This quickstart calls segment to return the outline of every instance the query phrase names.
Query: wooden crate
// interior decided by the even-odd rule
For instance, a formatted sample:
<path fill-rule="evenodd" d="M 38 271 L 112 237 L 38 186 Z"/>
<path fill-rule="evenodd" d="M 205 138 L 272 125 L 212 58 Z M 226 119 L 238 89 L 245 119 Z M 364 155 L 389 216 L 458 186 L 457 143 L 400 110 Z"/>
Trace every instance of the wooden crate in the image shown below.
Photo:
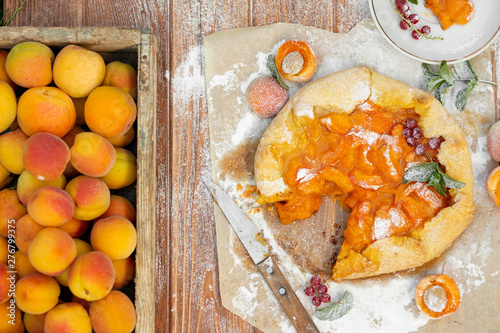
<path fill-rule="evenodd" d="M 42 28 L 36 27 L 1 27 L 0 32 L 0 49 L 9 49 L 22 41 L 35 41 L 40 42 L 52 48 L 56 51 L 69 44 L 75 44 L 83 46 L 100 53 L 106 61 L 113 59 L 137 64 L 138 84 L 137 107 L 138 107 L 136 148 L 137 158 L 137 181 L 135 185 L 125 189 L 130 193 L 119 193 L 126 196 L 136 203 L 137 217 L 136 221 L 138 240 L 136 252 L 135 303 L 137 318 L 136 332 L 155 332 L 155 311 L 156 209 L 156 130 L 155 121 L 156 117 L 157 63 L 157 45 L 155 36 L 149 31 L 128 28 L 88 27 L 71 28 L 59 27 Z"/>

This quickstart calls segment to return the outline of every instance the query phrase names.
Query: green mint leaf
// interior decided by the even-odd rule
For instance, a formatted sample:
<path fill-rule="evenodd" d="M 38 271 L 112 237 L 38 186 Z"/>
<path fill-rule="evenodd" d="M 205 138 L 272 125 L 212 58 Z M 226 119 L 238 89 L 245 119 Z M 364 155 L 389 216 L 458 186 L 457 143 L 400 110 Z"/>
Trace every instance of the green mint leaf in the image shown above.
<path fill-rule="evenodd" d="M 413 4 L 418 5 L 418 0 L 409 0 L 407 1 Z"/>
<path fill-rule="evenodd" d="M 437 87 L 435 95 L 436 99 L 444 105 L 444 95 L 450 86 L 447 81 L 444 81 Z"/>
<path fill-rule="evenodd" d="M 466 81 L 467 83 L 466 87 L 461 90 L 457 93 L 456 98 L 455 104 L 458 110 L 460 111 L 464 111 L 467 99 L 475 87 L 477 85 L 478 81 L 477 77 L 474 78 L 468 81 Z"/>
<path fill-rule="evenodd" d="M 444 79 L 439 76 L 438 76 L 428 79 L 427 86 L 428 91 L 431 92 L 435 90 L 437 88 L 443 83 L 446 82 Z"/>
<path fill-rule="evenodd" d="M 424 75 L 428 80 L 433 79 L 437 77 L 439 77 L 439 73 L 434 72 L 427 63 L 422 63 L 422 70 Z"/>
<path fill-rule="evenodd" d="M 429 181 L 431 177 L 435 172 L 439 165 L 435 162 L 430 162 L 428 163 L 424 163 L 408 168 L 405 172 L 403 176 L 403 184 L 414 181 L 423 182 Z"/>
<path fill-rule="evenodd" d="M 289 90 L 289 88 L 285 82 L 282 79 L 276 67 L 275 60 L 273 56 L 271 55 L 269 55 L 267 61 L 267 66 L 271 73 L 274 78 L 277 79 L 281 86 L 287 91 Z"/>
<path fill-rule="evenodd" d="M 455 83 L 455 79 L 451 73 L 448 67 L 446 60 L 444 60 L 441 62 L 440 69 L 440 74 L 443 79 L 450 85 L 448 86 L 453 86 Z"/>
<path fill-rule="evenodd" d="M 466 63 L 469 69 L 473 75 L 475 79 L 476 78 L 477 80 L 477 76 L 472 66 L 472 65 L 468 59 Z"/>
<path fill-rule="evenodd" d="M 448 195 L 447 194 L 445 186 L 444 187 L 443 182 L 441 174 L 438 172 L 434 172 L 430 178 L 429 183 L 428 181 L 428 186 L 433 186 L 438 193 L 444 196 Z M 436 168 L 439 169 L 439 168 L 440 167 Z"/>
<path fill-rule="evenodd" d="M 455 189 L 459 189 L 465 186 L 466 184 L 462 182 L 456 180 L 447 175 L 439 168 L 438 169 L 438 173 L 440 174 L 441 178 L 441 182 L 445 187 Z"/>
<path fill-rule="evenodd" d="M 346 291 L 343 296 L 338 303 L 332 303 L 324 307 L 319 309 L 314 312 L 314 316 L 319 319 L 323 321 L 330 321 L 335 320 L 340 318 L 346 314 L 350 311 L 353 305 L 354 300 L 352 294 Z"/>

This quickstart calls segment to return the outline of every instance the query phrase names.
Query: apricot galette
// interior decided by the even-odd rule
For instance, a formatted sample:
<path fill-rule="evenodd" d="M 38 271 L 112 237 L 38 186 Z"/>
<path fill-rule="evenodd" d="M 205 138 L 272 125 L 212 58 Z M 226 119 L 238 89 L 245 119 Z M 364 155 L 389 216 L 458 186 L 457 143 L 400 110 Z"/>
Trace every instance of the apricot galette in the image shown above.
<path fill-rule="evenodd" d="M 299 219 L 306 219 L 319 209 L 323 196 L 332 196 L 350 212 L 344 234 L 345 239 L 333 269 L 332 278 L 336 281 L 372 276 L 419 266 L 442 254 L 473 220 L 473 176 L 469 150 L 461 131 L 441 104 L 428 93 L 364 68 L 353 68 L 328 75 L 304 86 L 293 96 L 271 123 L 261 139 L 255 158 L 255 175 L 261 201 L 275 204 L 280 222 L 287 224 Z"/>

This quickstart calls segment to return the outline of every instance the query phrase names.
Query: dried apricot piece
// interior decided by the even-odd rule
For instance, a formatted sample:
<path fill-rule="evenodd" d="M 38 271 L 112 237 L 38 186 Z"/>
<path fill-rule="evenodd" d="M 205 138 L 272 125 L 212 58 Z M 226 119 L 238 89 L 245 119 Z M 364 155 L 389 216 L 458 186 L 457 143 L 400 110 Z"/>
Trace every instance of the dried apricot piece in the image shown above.
<path fill-rule="evenodd" d="M 298 40 L 290 40 L 282 44 L 277 53 L 276 60 L 276 66 L 281 76 L 288 80 L 298 82 L 305 82 L 311 79 L 315 72 L 316 68 L 316 54 L 312 47 L 306 42 Z"/>
<path fill-rule="evenodd" d="M 453 279 L 446 275 L 442 274 L 434 274 L 423 278 L 417 285 L 415 293 L 415 299 L 416 303 L 423 313 L 433 318 L 437 318 L 454 312 L 459 306 L 461 298 L 459 289 Z M 444 309 L 439 312 L 432 311 L 425 303 L 424 296 L 427 290 L 431 287 L 436 285 L 442 287 L 446 294 L 447 301 Z"/>

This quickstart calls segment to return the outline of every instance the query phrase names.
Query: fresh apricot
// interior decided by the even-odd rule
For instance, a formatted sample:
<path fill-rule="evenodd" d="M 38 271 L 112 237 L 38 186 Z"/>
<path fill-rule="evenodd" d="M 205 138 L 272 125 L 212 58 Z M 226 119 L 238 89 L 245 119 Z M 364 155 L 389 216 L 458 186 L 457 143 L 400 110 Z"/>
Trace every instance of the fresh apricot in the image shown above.
<path fill-rule="evenodd" d="M 23 322 L 28 333 L 45 333 L 44 327 L 44 323 L 46 315 L 46 313 L 41 314 L 37 315 L 26 313 L 25 313 L 23 318 Z"/>
<path fill-rule="evenodd" d="M 27 210 L 25 206 L 20 202 L 18 197 L 16 191 L 12 189 L 4 189 L 0 191 L 0 235 L 7 238 L 9 234 L 13 234 L 15 230 L 15 225 L 16 221 L 26 214 Z"/>
<path fill-rule="evenodd" d="M 17 89 L 17 85 L 11 80 L 6 71 L 5 65 L 7 57 L 9 51 L 5 50 L 0 50 L 0 80 L 7 82 L 13 89 L 15 92 Z"/>
<path fill-rule="evenodd" d="M 491 127 L 488 133 L 487 138 L 487 148 L 490 155 L 492 159 L 498 162 L 500 162 L 500 121 L 499 121 L 494 124 Z"/>
<path fill-rule="evenodd" d="M 6 168 L 4 167 L 2 163 L 0 163 L 0 190 L 4 188 L 10 183 L 13 178 L 13 176 L 10 171 Z"/>
<path fill-rule="evenodd" d="M 83 306 L 88 313 L 90 306 L 90 304 L 91 302 L 80 298 L 76 296 L 73 295 L 71 299 L 71 302 L 77 303 Z"/>
<path fill-rule="evenodd" d="M 39 189 L 32 195 L 28 203 L 27 210 L 31 217 L 39 224 L 46 227 L 57 227 L 69 221 L 73 217 L 74 211 L 74 204 L 69 194 L 60 188 L 50 186 L 46 186 Z"/>
<path fill-rule="evenodd" d="M 58 53 L 54 61 L 53 70 L 53 78 L 56 85 L 70 96 L 74 98 L 82 98 L 88 96 L 92 90 L 100 85 L 104 77 L 106 69 L 104 60 L 98 53 L 81 46 L 75 45 L 67 45 Z"/>
<path fill-rule="evenodd" d="M 115 147 L 116 153 L 116 162 L 108 173 L 100 178 L 106 183 L 106 185 L 111 189 L 120 189 L 130 185 L 136 181 L 137 175 L 137 164 L 135 155 L 128 150 L 124 148 Z"/>
<path fill-rule="evenodd" d="M 17 220 L 16 225 L 16 233 L 15 242 L 18 249 L 27 254 L 29 247 L 31 243 L 35 237 L 44 227 L 36 222 L 29 214 L 24 215 L 24 216 Z"/>
<path fill-rule="evenodd" d="M 0 305 L 0 332 L 5 333 L 23 333 L 25 329 L 23 322 L 21 319 L 22 315 L 21 312 L 15 303 L 6 302 L 1 304 Z"/>
<path fill-rule="evenodd" d="M 280 46 L 276 58 L 276 66 L 281 76 L 288 80 L 298 82 L 305 82 L 311 79 L 315 72 L 316 68 L 316 54 L 312 47 L 306 42 L 298 40 L 289 40 Z"/>
<path fill-rule="evenodd" d="M 64 231 L 60 229 L 52 227 L 48 227 L 38 232 L 31 244 L 28 251 L 28 256 L 31 263 L 38 271 L 46 275 L 55 276 L 60 274 L 73 262 L 76 257 L 77 251 L 76 245 L 73 239 Z"/>
<path fill-rule="evenodd" d="M 15 270 L 20 279 L 21 278 L 30 274 L 38 272 L 33 266 L 29 260 L 29 259 L 28 255 L 19 250 L 14 253 L 13 257 L 13 261 L 15 261 Z"/>
<path fill-rule="evenodd" d="M 24 143 L 28 140 L 28 136 L 20 129 L 16 129 L 16 130 L 9 132 L 0 135 L 0 162 L 7 169 L 11 172 L 15 174 L 20 174 L 24 171 L 23 156 Z"/>
<path fill-rule="evenodd" d="M 288 100 L 288 93 L 275 78 L 268 76 L 263 76 L 252 81 L 248 87 L 246 93 L 246 99 L 251 108 L 255 111 L 257 115 L 264 118 L 273 117 L 280 111 Z"/>
<path fill-rule="evenodd" d="M 67 222 L 57 227 L 67 232 L 72 238 L 76 238 L 81 236 L 85 233 L 89 226 L 90 222 L 90 221 L 76 219 L 72 218 Z"/>
<path fill-rule="evenodd" d="M 54 278 L 38 273 L 33 273 L 20 279 L 16 285 L 16 292 L 14 297 L 17 305 L 21 311 L 32 314 L 41 314 L 46 312 L 53 308 L 59 301 L 60 288 L 57 282 Z"/>
<path fill-rule="evenodd" d="M 77 249 L 77 254 L 76 258 L 86 253 L 88 253 L 92 251 L 92 249 L 91 245 L 84 241 L 80 239 L 74 237 L 74 241 L 76 245 Z M 68 285 L 68 278 L 69 266 L 65 271 L 55 277 L 56 280 L 62 285 L 67 287 Z"/>
<path fill-rule="evenodd" d="M 91 131 L 99 134 L 108 139 L 116 138 L 125 134 L 132 126 L 136 118 L 137 112 L 137 107 L 132 97 L 124 91 L 118 88 L 110 86 L 102 86 L 93 90 L 88 97 L 85 106 L 84 114 L 86 123 Z"/>
<path fill-rule="evenodd" d="M 72 198 L 75 204 L 74 218 L 82 220 L 91 220 L 101 215 L 109 208 L 110 202 L 110 190 L 101 179 L 87 176 L 78 176 L 70 181 L 66 186 L 66 190 Z"/>
<path fill-rule="evenodd" d="M 107 255 L 98 251 L 93 251 L 82 255 L 75 260 L 69 268 L 68 277 L 68 285 L 73 295 L 88 301 L 95 301 L 103 298 L 108 295 L 112 288 L 114 283 L 115 277 L 114 269 L 111 261 Z"/>
<path fill-rule="evenodd" d="M 136 323 L 136 315 L 134 306 L 128 296 L 121 292 L 113 289 L 105 298 L 91 303 L 89 312 L 92 325 L 96 333 L 114 332 L 117 333 L 129 333 L 133 331 Z"/>
<path fill-rule="evenodd" d="M 111 195 L 110 200 L 110 204 L 108 210 L 103 214 L 95 219 L 94 222 L 96 222 L 101 219 L 109 217 L 114 215 L 118 215 L 124 217 L 130 221 L 131 223 L 135 224 L 136 218 L 136 211 L 134 207 L 130 201 L 123 196 L 115 195 Z"/>
<path fill-rule="evenodd" d="M 12 297 L 15 290 L 15 285 L 17 280 L 17 276 L 15 273 L 11 273 L 12 270 L 5 264 L 0 264 L 0 304 L 8 301 Z"/>
<path fill-rule="evenodd" d="M 6 82 L 0 81 L 0 133 L 4 131 L 9 128 L 14 121 L 16 117 L 16 112 L 17 102 L 16 97 L 14 91 L 10 85 Z"/>
<path fill-rule="evenodd" d="M 129 257 L 135 249 L 137 242 L 137 234 L 134 225 L 124 217 L 118 216 L 112 216 L 101 220 L 100 220 L 94 224 L 91 233 L 91 244 L 93 249 L 107 254 L 111 260 L 122 259 Z"/>
<path fill-rule="evenodd" d="M 38 42 L 29 41 L 17 44 L 8 53 L 5 65 L 6 71 L 11 80 L 21 87 L 28 88 L 45 86 L 51 83 L 52 79 L 52 66 L 54 59 L 54 52 L 47 46 Z"/>
<path fill-rule="evenodd" d="M 112 260 L 112 262 L 115 272 L 115 281 L 112 289 L 120 289 L 124 287 L 133 280 L 136 271 L 135 260 L 131 257 L 122 259 Z"/>
<path fill-rule="evenodd" d="M 101 85 L 104 86 L 112 86 L 120 88 L 130 94 L 135 100 L 137 96 L 137 73 L 135 69 L 130 65 L 119 61 L 114 61 L 107 64 L 106 67 L 106 71 L 104 79 Z"/>
<path fill-rule="evenodd" d="M 38 87 L 29 89 L 21 95 L 19 99 L 17 113 L 17 118 L 20 127 L 26 135 L 31 136 L 36 133 L 43 132 L 51 133 L 59 137 L 63 137 L 73 128 L 76 118 L 76 114 L 74 105 L 70 97 L 63 91 L 55 87 Z"/>
<path fill-rule="evenodd" d="M 2 236 L 0 236 L 0 263 L 5 264 L 7 264 L 8 260 L 9 251 L 8 246 L 8 242 L 6 238 Z"/>
<path fill-rule="evenodd" d="M 28 172 L 40 180 L 52 180 L 56 179 L 62 175 L 70 158 L 70 150 L 64 141 L 57 136 L 50 133 L 41 132 L 33 135 L 25 142 L 23 153 L 23 165 Z"/>
<path fill-rule="evenodd" d="M 79 125 L 75 125 L 62 139 L 67 145 L 70 149 L 73 145 L 75 140 L 76 135 L 77 135 L 84 132 L 83 128 Z M 70 160 L 70 162 L 68 162 L 65 169 L 63 173 L 66 178 L 69 179 L 75 178 L 77 176 L 82 174 L 72 165 Z"/>
<path fill-rule="evenodd" d="M 98 134 L 90 132 L 84 132 L 76 135 L 73 146 L 70 148 L 71 156 L 70 161 L 76 170 L 85 175 L 92 177 L 100 177 L 106 175 L 116 163 L 116 152 L 112 144 L 102 136 Z"/>
<path fill-rule="evenodd" d="M 92 333 L 92 327 L 89 315 L 82 305 L 75 303 L 63 303 L 65 304 L 60 304 L 51 309 L 47 314 L 44 323 L 44 329 L 45 333 Z"/>
<path fill-rule="evenodd" d="M 486 183 L 486 189 L 490 197 L 495 203 L 496 205 L 500 206 L 500 166 L 492 170 L 487 178 Z"/>
<path fill-rule="evenodd" d="M 117 137 L 118 138 L 108 139 L 108 140 L 113 146 L 118 147 L 124 147 L 128 145 L 134 140 L 135 136 L 135 131 L 133 125 L 126 133 L 121 136 Z"/>
<path fill-rule="evenodd" d="M 52 186 L 60 188 L 64 188 L 67 184 L 66 179 L 63 175 L 54 180 L 40 180 L 36 178 L 27 171 L 26 170 L 21 173 L 18 179 L 17 186 L 17 193 L 20 200 L 24 205 L 28 204 L 29 200 L 35 191 L 42 187 L 47 186 Z"/>

